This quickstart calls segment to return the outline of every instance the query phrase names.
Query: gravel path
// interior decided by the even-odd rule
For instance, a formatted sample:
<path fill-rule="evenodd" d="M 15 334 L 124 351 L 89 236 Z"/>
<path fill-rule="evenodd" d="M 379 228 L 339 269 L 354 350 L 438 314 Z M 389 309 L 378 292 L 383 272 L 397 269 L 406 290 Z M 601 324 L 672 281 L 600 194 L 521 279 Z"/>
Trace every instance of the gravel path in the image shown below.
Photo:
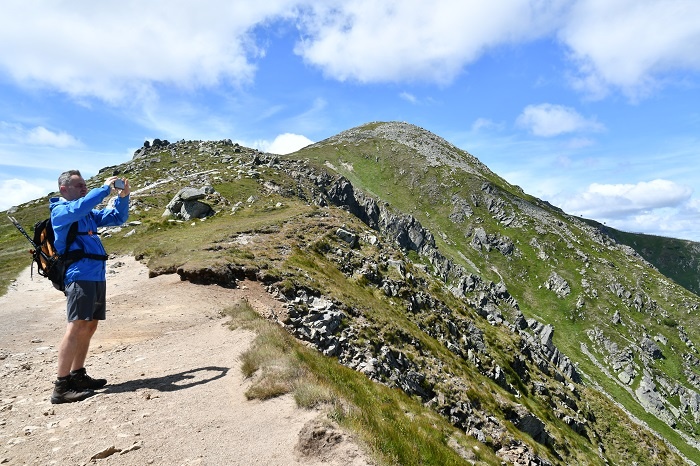
<path fill-rule="evenodd" d="M 87 364 L 88 374 L 109 379 L 109 384 L 94 396 L 80 403 L 52 405 L 49 401 L 56 369 L 57 346 L 65 328 L 65 298 L 44 278 L 24 272 L 0 300 L 2 323 L 0 330 L 0 464 L 17 465 L 282 465 L 364 465 L 371 464 L 348 435 L 329 423 L 323 412 L 298 409 L 290 395 L 266 401 L 247 400 L 243 394 L 250 382 L 242 378 L 239 357 L 249 346 L 255 335 L 243 330 L 229 331 L 219 311 L 237 300 L 246 299 L 262 314 L 279 305 L 256 282 L 247 283 L 235 290 L 184 283 L 174 274 L 149 279 L 147 268 L 128 256 L 108 261 L 108 319 L 101 323 L 93 340 Z"/>

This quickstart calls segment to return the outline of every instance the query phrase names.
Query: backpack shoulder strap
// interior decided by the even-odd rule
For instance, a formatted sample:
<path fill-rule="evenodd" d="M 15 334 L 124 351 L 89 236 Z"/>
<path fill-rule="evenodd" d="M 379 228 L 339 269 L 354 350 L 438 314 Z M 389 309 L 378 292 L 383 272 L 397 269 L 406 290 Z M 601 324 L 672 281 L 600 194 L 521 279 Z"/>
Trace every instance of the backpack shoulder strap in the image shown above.
<path fill-rule="evenodd" d="M 78 231 L 78 222 L 76 221 L 70 227 L 66 242 L 66 248 L 62 257 L 68 262 L 71 263 L 79 260 L 83 258 L 89 258 L 89 259 L 105 261 L 109 258 L 106 255 L 87 253 L 80 249 L 70 251 L 69 249 L 73 242 L 74 242 L 78 235 L 92 235 L 96 233 L 89 231 Z"/>
<path fill-rule="evenodd" d="M 78 234 L 79 234 L 78 229 L 78 223 L 77 221 L 73 223 L 72 223 L 69 230 L 66 240 L 66 245 L 64 253 L 66 253 L 69 251 L 70 247 L 75 240 Z"/>

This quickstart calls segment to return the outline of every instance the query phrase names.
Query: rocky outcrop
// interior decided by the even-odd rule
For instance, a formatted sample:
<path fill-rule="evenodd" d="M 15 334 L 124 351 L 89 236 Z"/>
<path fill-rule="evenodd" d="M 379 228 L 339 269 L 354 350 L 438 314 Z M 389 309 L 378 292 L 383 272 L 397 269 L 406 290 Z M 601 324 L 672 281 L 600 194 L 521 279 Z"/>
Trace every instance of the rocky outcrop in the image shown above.
<path fill-rule="evenodd" d="M 675 391 L 679 395 L 680 407 L 680 412 L 685 413 L 690 413 L 692 416 L 695 423 L 700 423 L 700 395 L 699 393 L 676 384 Z"/>
<path fill-rule="evenodd" d="M 645 335 L 642 340 L 640 345 L 643 352 L 650 357 L 654 359 L 663 359 L 663 354 L 660 348 L 654 340 L 647 335 Z"/>
<path fill-rule="evenodd" d="M 514 424 L 517 428 L 531 436 L 537 442 L 544 445 L 551 445 L 553 440 L 545 428 L 545 424 L 537 417 L 520 404 L 515 404 L 506 414 L 506 418 Z"/>
<path fill-rule="evenodd" d="M 454 194 L 451 201 L 452 202 L 453 208 L 452 212 L 449 216 L 450 220 L 455 223 L 460 224 L 471 218 L 474 213 L 472 207 L 467 200 L 464 199 L 459 196 L 460 195 Z"/>
<path fill-rule="evenodd" d="M 563 298 L 569 295 L 571 291 L 570 287 L 567 281 L 554 271 L 552 271 L 550 275 L 544 284 L 544 287 L 554 292 L 558 297 Z"/>
<path fill-rule="evenodd" d="M 463 267 L 455 264 L 440 253 L 436 247 L 433 235 L 420 224 L 413 216 L 396 214 L 363 193 L 355 190 L 351 183 L 343 177 L 335 179 L 317 175 L 312 177 L 320 182 L 330 183 L 326 190 L 328 202 L 344 208 L 364 222 L 371 228 L 378 230 L 391 239 L 403 250 L 415 251 L 426 257 L 435 268 L 435 274 L 445 281 L 453 283 L 450 289 L 457 297 L 464 298 L 469 294 L 476 294 L 469 302 L 495 324 L 505 323 L 500 307 L 504 305 L 511 309 L 517 309 L 517 303 L 508 292 L 503 283 L 497 284 L 485 282 L 475 275 L 467 272 Z"/>
<path fill-rule="evenodd" d="M 498 421 L 473 408 L 462 391 L 444 390 L 445 379 L 451 379 L 449 374 L 433 372 L 425 359 L 414 356 L 423 352 L 419 341 L 408 339 L 402 343 L 414 348 L 412 358 L 388 343 L 357 345 L 365 325 L 357 311 L 345 308 L 341 304 L 306 289 L 287 290 L 285 295 L 276 285 L 269 285 L 271 293 L 287 304 L 287 311 L 281 322 L 291 333 L 301 340 L 309 343 L 326 355 L 337 357 L 339 362 L 364 374 L 370 379 L 399 388 L 408 394 L 419 397 L 472 436 L 484 442 L 489 438 L 495 443 L 496 453 L 506 460 L 527 458 L 530 464 L 551 464 L 537 456 L 527 445 L 508 437 L 506 428 Z M 456 315 L 429 295 L 420 294 L 409 299 L 409 311 L 419 323 L 422 316 L 438 312 L 442 317 L 422 329 L 441 342 L 449 349 L 480 367 L 484 374 L 508 387 L 505 374 L 498 365 L 492 365 L 487 355 L 488 349 L 479 330 L 469 321 Z M 507 420 L 541 444 L 549 446 L 554 442 L 542 421 L 520 404 L 504 407 L 508 415 Z M 402 296 L 408 299 L 404 289 Z"/>
<path fill-rule="evenodd" d="M 210 186 L 206 186 L 198 189 L 187 187 L 182 189 L 177 193 L 166 207 L 163 216 L 168 217 L 172 216 L 185 221 L 197 218 L 205 218 L 215 214 L 215 210 L 210 205 L 200 200 L 205 198 L 209 195 L 214 194 L 215 190 Z"/>
<path fill-rule="evenodd" d="M 536 466 L 551 466 L 551 463 L 533 454 L 526 445 L 518 441 L 503 446 L 495 453 L 507 463 L 505 464 Z"/>
<path fill-rule="evenodd" d="M 539 322 L 535 319 L 527 319 L 527 325 L 528 331 L 520 332 L 524 336 L 522 344 L 540 369 L 545 373 L 550 375 L 560 382 L 564 382 L 567 378 L 580 384 L 581 378 L 571 360 L 561 352 L 554 344 L 552 340 L 554 329 L 552 325 L 545 325 Z M 551 374 L 549 362 L 559 370 Z"/>
<path fill-rule="evenodd" d="M 151 144 L 148 140 L 144 142 L 143 146 L 135 152 L 133 158 L 136 159 L 145 157 L 148 155 L 166 148 L 170 145 L 170 141 L 157 139 L 156 137 Z"/>
<path fill-rule="evenodd" d="M 496 234 L 488 235 L 482 226 L 475 229 L 472 237 L 471 246 L 478 250 L 484 250 L 488 252 L 494 249 L 498 250 L 505 256 L 512 254 L 514 249 L 514 244 L 510 239 Z"/>
<path fill-rule="evenodd" d="M 297 290 L 295 298 L 287 302 L 287 314 L 282 323 L 294 335 L 301 340 L 310 343 L 325 355 L 334 356 L 343 364 L 367 375 L 370 379 L 400 388 L 410 395 L 417 395 L 426 401 L 433 396 L 430 386 L 426 381 L 426 377 L 414 362 L 402 352 L 385 345 L 378 348 L 356 346 L 357 335 L 362 330 L 356 321 L 352 326 L 340 327 L 348 321 L 348 316 L 339 305 L 324 297 L 311 295 L 304 289 Z M 277 296 L 283 296 L 276 290 Z"/>
<path fill-rule="evenodd" d="M 435 248 L 435 241 L 433 235 L 422 227 L 419 221 L 412 216 L 394 214 L 384 206 L 380 206 L 374 199 L 367 196 L 362 192 L 356 191 L 350 182 L 343 177 L 333 180 L 323 177 L 316 177 L 316 179 L 328 181 L 327 198 L 331 203 L 344 208 L 361 220 L 371 228 L 381 231 L 384 235 L 394 240 L 402 249 L 415 251 L 420 253 Z"/>
<path fill-rule="evenodd" d="M 648 412 L 665 422 L 672 427 L 676 425 L 676 420 L 667 407 L 664 399 L 658 391 L 653 379 L 650 375 L 645 373 L 643 376 L 638 388 L 635 390 L 635 394 L 641 406 Z"/>

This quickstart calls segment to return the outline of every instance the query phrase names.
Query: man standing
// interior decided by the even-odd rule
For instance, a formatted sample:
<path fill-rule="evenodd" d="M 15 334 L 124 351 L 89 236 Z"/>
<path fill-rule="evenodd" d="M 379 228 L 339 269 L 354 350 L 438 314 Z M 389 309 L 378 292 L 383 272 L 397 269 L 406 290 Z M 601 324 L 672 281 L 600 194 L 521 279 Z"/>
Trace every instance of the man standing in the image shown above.
<path fill-rule="evenodd" d="M 61 197 L 50 198 L 51 219 L 54 231 L 56 251 L 64 254 L 71 224 L 78 222 L 77 235 L 69 247 L 70 251 L 81 250 L 88 255 L 68 265 L 65 277 L 65 294 L 67 298 L 67 328 L 59 347 L 57 378 L 51 400 L 54 404 L 80 401 L 92 395 L 94 390 L 101 388 L 108 382 L 104 379 L 94 379 L 87 374 L 84 366 L 91 339 L 97 328 L 98 321 L 106 319 L 106 253 L 97 232 L 97 227 L 122 225 L 128 217 L 130 187 L 127 180 L 121 180 L 114 176 L 106 179 L 103 186 L 88 191 L 84 180 L 78 170 L 71 170 L 61 174 L 57 180 Z M 115 200 L 113 208 L 95 209 L 115 188 L 116 180 L 118 196 Z"/>

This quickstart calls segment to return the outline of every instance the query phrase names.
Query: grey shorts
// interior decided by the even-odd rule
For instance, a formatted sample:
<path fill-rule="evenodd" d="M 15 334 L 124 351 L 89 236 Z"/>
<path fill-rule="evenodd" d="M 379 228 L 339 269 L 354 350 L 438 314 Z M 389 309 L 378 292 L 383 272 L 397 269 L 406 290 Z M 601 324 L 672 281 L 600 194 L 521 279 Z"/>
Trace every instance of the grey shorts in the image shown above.
<path fill-rule="evenodd" d="M 67 299 L 67 319 L 69 323 L 76 320 L 106 320 L 106 282 L 102 281 L 76 281 L 69 284 L 66 288 L 65 292 Z"/>

